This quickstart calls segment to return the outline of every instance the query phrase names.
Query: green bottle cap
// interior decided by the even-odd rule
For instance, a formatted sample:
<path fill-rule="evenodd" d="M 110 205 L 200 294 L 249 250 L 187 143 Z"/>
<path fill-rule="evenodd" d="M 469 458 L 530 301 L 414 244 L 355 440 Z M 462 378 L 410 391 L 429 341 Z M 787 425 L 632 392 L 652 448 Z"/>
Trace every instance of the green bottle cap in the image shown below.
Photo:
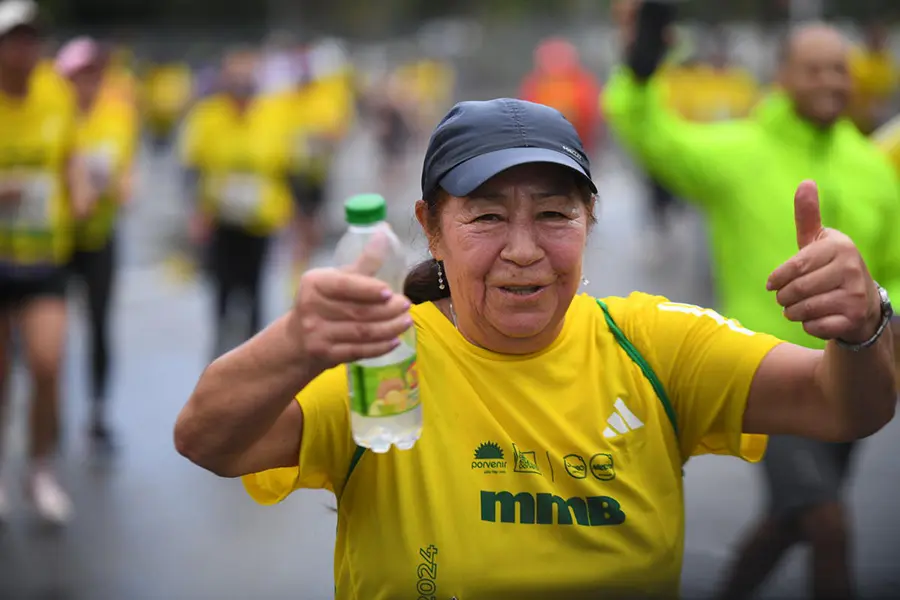
<path fill-rule="evenodd" d="M 350 197 L 345 203 L 345 211 L 346 221 L 352 225 L 368 225 L 380 222 L 386 220 L 386 201 L 380 194 L 361 194 Z"/>

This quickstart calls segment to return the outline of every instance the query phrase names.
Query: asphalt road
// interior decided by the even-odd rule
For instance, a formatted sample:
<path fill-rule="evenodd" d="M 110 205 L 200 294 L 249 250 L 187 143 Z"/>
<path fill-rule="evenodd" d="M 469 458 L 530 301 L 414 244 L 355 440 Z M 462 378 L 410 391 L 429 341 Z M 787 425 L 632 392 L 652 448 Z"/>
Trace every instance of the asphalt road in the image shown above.
<path fill-rule="evenodd" d="M 114 393 L 115 417 L 126 444 L 120 458 L 108 464 L 91 461 L 83 439 L 86 392 L 85 350 L 80 300 L 73 295 L 73 320 L 66 377 L 66 434 L 63 473 L 77 504 L 77 518 L 65 532 L 54 533 L 39 529 L 17 495 L 21 510 L 0 536 L 0 600 L 264 600 L 332 598 L 332 554 L 335 526 L 327 493 L 298 493 L 279 507 L 264 509 L 252 504 L 237 481 L 221 480 L 187 463 L 175 453 L 170 436 L 174 419 L 201 371 L 210 345 L 208 298 L 199 282 L 177 282 L 162 265 L 164 243 L 182 220 L 184 204 L 177 191 L 177 176 L 170 159 L 142 157 L 142 192 L 123 226 L 124 261 L 115 308 L 116 340 Z M 665 294 L 678 301 L 710 303 L 702 227 L 690 213 L 680 220 L 674 237 L 652 261 L 647 257 L 650 239 L 644 232 L 642 182 L 619 159 L 609 158 L 599 170 L 601 193 L 600 221 L 590 241 L 584 265 L 591 293 L 624 295 L 634 289 Z M 733 459 L 707 458 L 692 460 L 687 469 L 687 546 L 684 576 L 685 597 L 709 595 L 741 531 L 756 517 L 762 501 L 757 469 Z M 900 488 L 900 423 L 895 422 L 864 445 L 849 493 L 858 538 L 853 549 L 863 595 L 900 590 L 900 522 L 893 503 Z M 363 135 L 353 142 L 341 158 L 334 197 L 374 188 L 370 145 Z M 15 493 L 21 480 L 26 386 L 20 373 L 15 385 L 3 477 Z M 422 239 L 416 234 L 409 208 L 416 197 L 417 161 L 411 159 L 403 186 L 391 196 L 391 219 L 401 234 L 411 237 L 411 257 L 421 253 Z M 797 550 L 764 593 L 766 598 L 799 597 L 805 592 L 805 551 Z M 268 318 L 274 318 L 287 304 L 283 260 L 275 254 L 268 278 Z M 330 231 L 340 229 L 340 205 L 329 206 Z M 331 254 L 326 248 L 316 262 L 326 264 Z"/>

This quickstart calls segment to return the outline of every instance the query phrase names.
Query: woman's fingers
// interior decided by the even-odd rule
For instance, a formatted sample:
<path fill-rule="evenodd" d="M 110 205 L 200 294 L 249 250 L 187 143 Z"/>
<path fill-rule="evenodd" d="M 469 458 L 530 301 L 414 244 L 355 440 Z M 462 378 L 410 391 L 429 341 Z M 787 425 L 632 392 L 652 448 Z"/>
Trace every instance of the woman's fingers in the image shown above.
<path fill-rule="evenodd" d="M 384 355 L 391 351 L 400 344 L 400 340 L 395 338 L 391 341 L 365 344 L 337 344 L 332 347 L 331 352 L 332 359 L 335 364 L 339 364 L 348 363 L 369 358 L 376 358 Z"/>
<path fill-rule="evenodd" d="M 405 296 L 394 294 L 387 300 L 380 303 L 367 303 L 340 301 L 335 301 L 323 298 L 317 311 L 322 318 L 333 321 L 347 321 L 373 322 L 389 320 L 409 311 L 411 303 Z"/>
<path fill-rule="evenodd" d="M 838 289 L 826 293 L 804 298 L 796 303 L 788 306 L 784 310 L 785 315 L 790 321 L 801 322 L 813 321 L 830 316 L 843 314 L 848 303 L 849 295 L 843 290 Z"/>
<path fill-rule="evenodd" d="M 334 365 L 382 355 L 390 351 L 400 343 L 398 337 L 414 325 L 409 309 L 412 303 L 402 295 L 393 293 L 387 284 L 368 276 L 339 269 L 321 269 L 307 272 L 301 280 L 294 309 L 297 316 L 299 339 L 307 355 L 327 364 Z"/>
<path fill-rule="evenodd" d="M 844 281 L 844 273 L 839 269 L 826 266 L 796 278 L 778 291 L 776 295 L 777 302 L 784 307 L 789 307 L 807 299 L 839 289 Z"/>
<path fill-rule="evenodd" d="M 402 314 L 387 321 L 368 322 L 356 321 L 350 321 L 330 323 L 324 333 L 328 341 L 335 344 L 348 343 L 369 344 L 390 341 L 398 337 L 413 325 L 412 317 L 408 314 Z"/>
<path fill-rule="evenodd" d="M 329 300 L 363 303 L 382 303 L 389 299 L 393 294 L 389 286 L 380 280 L 368 276 L 329 269 L 323 270 L 313 278 L 302 278 L 300 286 L 301 295 L 305 284 L 313 287 L 313 293 Z"/>

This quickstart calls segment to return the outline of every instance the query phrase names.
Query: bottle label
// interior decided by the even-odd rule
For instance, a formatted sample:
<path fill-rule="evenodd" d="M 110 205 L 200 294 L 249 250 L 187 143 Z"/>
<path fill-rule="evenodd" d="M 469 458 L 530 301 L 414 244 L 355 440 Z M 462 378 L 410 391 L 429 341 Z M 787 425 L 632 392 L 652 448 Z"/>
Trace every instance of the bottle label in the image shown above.
<path fill-rule="evenodd" d="M 348 365 L 350 390 L 351 409 L 358 414 L 367 417 L 384 417 L 398 415 L 414 409 L 420 404 L 416 366 L 416 356 L 414 355 L 407 359 L 395 364 L 378 367 L 362 366 L 355 364 Z"/>

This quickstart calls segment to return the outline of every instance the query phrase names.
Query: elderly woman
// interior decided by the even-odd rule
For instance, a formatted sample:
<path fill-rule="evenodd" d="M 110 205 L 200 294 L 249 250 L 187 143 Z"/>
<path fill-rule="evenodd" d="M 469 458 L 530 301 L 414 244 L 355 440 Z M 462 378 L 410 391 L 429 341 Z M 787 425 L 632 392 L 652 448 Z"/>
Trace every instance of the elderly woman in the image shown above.
<path fill-rule="evenodd" d="M 504 99 L 457 104 L 438 126 L 427 150 L 422 178 L 423 197 L 414 208 L 435 257 L 410 274 L 404 296 L 371 277 L 372 256 L 348 268 L 311 270 L 303 276 L 294 308 L 262 333 L 208 367 L 178 420 L 174 437 L 180 453 L 224 478 L 242 476 L 247 490 L 261 504 L 277 503 L 301 487 L 330 489 L 339 500 L 335 571 L 337 598 L 526 598 L 670 597 L 678 594 L 684 539 L 682 466 L 690 456 L 711 452 L 759 460 L 768 434 L 785 433 L 838 441 L 871 435 L 889 421 L 895 408 L 889 304 L 847 236 L 821 227 L 815 185 L 802 183 L 794 200 L 799 250 L 764 282 L 789 319 L 803 322 L 808 332 L 832 340 L 825 351 L 807 350 L 752 331 L 711 311 L 642 294 L 599 300 L 578 293 L 596 191 L 580 140 L 571 125 L 554 109 L 522 101 Z M 416 326 L 424 430 L 413 450 L 375 454 L 356 447 L 351 434 L 344 363 L 383 354 L 409 326 Z"/>

